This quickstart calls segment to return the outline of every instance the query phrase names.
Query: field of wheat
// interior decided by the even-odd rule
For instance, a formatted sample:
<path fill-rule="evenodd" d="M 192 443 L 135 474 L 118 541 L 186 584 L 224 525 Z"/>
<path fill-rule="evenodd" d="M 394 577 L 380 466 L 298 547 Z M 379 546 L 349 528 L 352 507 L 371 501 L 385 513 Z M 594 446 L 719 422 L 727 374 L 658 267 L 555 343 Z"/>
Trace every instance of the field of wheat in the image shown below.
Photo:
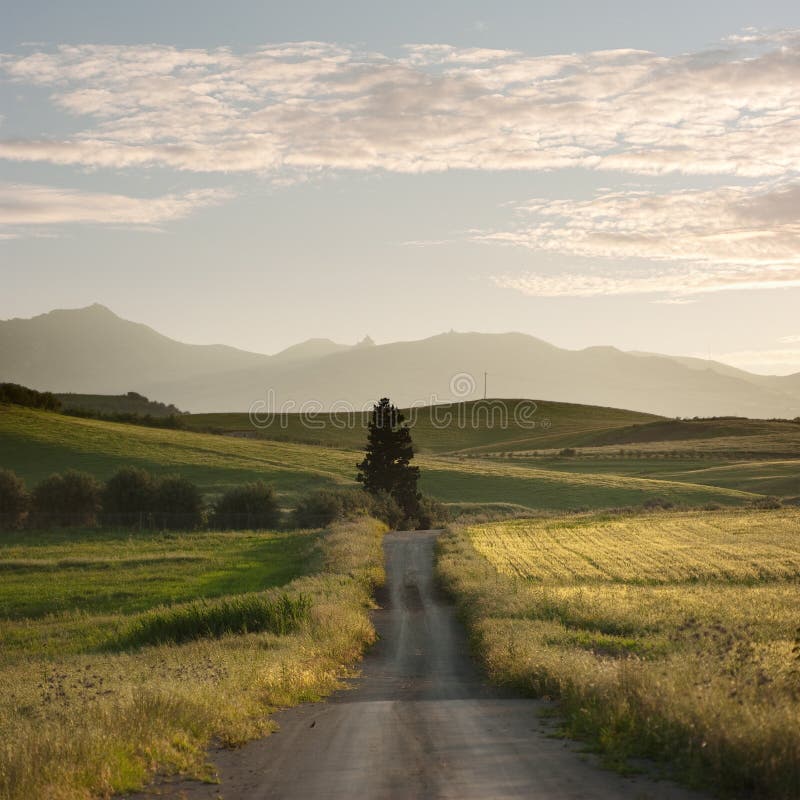
<path fill-rule="evenodd" d="M 494 680 L 560 699 L 567 733 L 591 741 L 615 766 L 629 764 L 632 756 L 649 756 L 672 768 L 687 782 L 737 796 L 787 798 L 800 796 L 800 666 L 795 648 L 800 615 L 800 511 L 723 511 L 505 521 L 452 530 L 442 543 L 439 567 L 444 580 L 462 604 L 488 672 Z"/>

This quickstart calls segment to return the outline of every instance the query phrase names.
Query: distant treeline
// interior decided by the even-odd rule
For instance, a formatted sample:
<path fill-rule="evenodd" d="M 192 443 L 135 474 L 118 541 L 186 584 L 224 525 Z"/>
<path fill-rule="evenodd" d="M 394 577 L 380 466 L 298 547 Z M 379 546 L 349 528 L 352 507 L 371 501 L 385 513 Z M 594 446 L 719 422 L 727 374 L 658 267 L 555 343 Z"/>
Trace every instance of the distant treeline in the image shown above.
<path fill-rule="evenodd" d="M 125 394 L 119 395 L 60 393 L 56 395 L 61 402 L 63 409 L 68 412 L 81 411 L 107 415 L 136 415 L 142 417 L 169 417 L 178 416 L 184 413 L 174 405 L 148 399 L 147 397 L 131 390 Z"/>
<path fill-rule="evenodd" d="M 42 392 L 14 383 L 0 383 L 0 403 L 7 403 L 32 408 L 59 412 L 72 416 L 162 428 L 181 429 L 186 427 L 183 417 L 187 414 L 173 405 L 150 400 L 137 392 L 129 392 L 124 395 L 104 395 L 58 394 L 50 392 Z"/>
<path fill-rule="evenodd" d="M 393 528 L 401 526 L 424 529 L 440 525 L 447 520 L 447 510 L 437 501 L 424 496 L 420 501 L 418 518 L 408 520 L 395 500 L 388 494 L 373 495 L 360 488 L 319 489 L 301 498 L 287 516 L 282 513 L 274 489 L 261 481 L 234 486 L 207 507 L 198 486 L 178 475 L 159 477 L 137 467 L 123 467 L 103 484 L 87 473 L 71 470 L 45 478 L 29 492 L 23 480 L 10 470 L 0 468 L 0 531 L 60 527 L 103 527 L 145 530 L 245 530 L 324 527 L 338 520 L 367 515 L 380 519 Z"/>
<path fill-rule="evenodd" d="M 61 413 L 74 417 L 96 419 L 104 421 L 126 423 L 158 428 L 183 429 L 187 427 L 182 415 L 158 416 L 128 412 L 105 413 L 88 409 L 68 408 Z"/>
<path fill-rule="evenodd" d="M 0 403 L 6 403 L 47 410 L 56 411 L 61 410 L 61 403 L 57 396 L 50 392 L 40 392 L 15 383 L 0 383 Z"/>

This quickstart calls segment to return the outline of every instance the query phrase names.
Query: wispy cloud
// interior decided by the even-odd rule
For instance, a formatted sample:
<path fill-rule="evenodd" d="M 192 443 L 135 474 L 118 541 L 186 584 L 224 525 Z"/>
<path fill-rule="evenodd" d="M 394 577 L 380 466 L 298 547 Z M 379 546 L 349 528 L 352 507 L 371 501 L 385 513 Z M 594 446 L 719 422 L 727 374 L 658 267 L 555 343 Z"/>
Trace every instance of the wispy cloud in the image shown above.
<path fill-rule="evenodd" d="M 532 249 L 614 261 L 615 266 L 584 273 L 569 273 L 551 277 L 534 274 L 496 277 L 497 284 L 527 293 L 552 296 L 667 292 L 682 295 L 725 289 L 762 288 L 800 284 L 800 182 L 717 188 L 712 190 L 686 190 L 660 194 L 637 191 L 610 192 L 588 200 L 536 200 L 517 206 L 518 225 L 510 230 L 473 233 L 474 240 L 516 245 Z M 648 269 L 619 267 L 620 260 L 643 259 L 662 263 Z"/>
<path fill-rule="evenodd" d="M 451 169 L 551 169 L 577 166 L 652 174 L 674 172 L 762 177 L 783 175 L 800 170 L 800 33 L 789 31 L 768 35 L 749 31 L 708 51 L 665 57 L 648 51 L 620 50 L 532 57 L 514 51 L 458 48 L 442 44 L 409 46 L 404 57 L 394 57 L 321 42 L 280 43 L 240 54 L 225 48 L 206 50 L 153 46 L 80 45 L 0 57 L 0 69 L 14 83 L 51 88 L 54 106 L 79 121 L 79 132 L 65 139 L 21 139 L 0 141 L 0 158 L 102 167 L 163 164 L 180 170 L 214 172 L 343 169 L 424 172 Z"/>
<path fill-rule="evenodd" d="M 546 297 L 587 297 L 609 295 L 657 294 L 664 293 L 679 295 L 726 290 L 762 289 L 800 286 L 800 266 L 792 269 L 754 271 L 746 267 L 712 268 L 671 267 L 656 271 L 650 270 L 631 271 L 618 269 L 611 272 L 569 272 L 550 275 L 531 272 L 518 275 L 497 275 L 492 278 L 494 283 L 503 288 L 513 289 L 531 296 Z"/>
<path fill-rule="evenodd" d="M 218 204 L 232 196 L 228 190 L 208 189 L 144 198 L 116 194 L 83 192 L 41 185 L 0 183 L 0 225 L 13 230 L 0 231 L 0 238 L 15 238 L 31 226 L 85 223 L 142 226 L 154 226 L 185 217 L 197 209 Z"/>

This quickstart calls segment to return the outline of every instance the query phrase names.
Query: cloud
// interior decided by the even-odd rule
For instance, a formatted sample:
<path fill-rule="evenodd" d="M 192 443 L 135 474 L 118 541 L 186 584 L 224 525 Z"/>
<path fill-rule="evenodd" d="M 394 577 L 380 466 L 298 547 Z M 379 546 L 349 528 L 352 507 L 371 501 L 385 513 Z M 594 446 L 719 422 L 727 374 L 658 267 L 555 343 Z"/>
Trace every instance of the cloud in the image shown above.
<path fill-rule="evenodd" d="M 647 269 L 615 268 L 551 276 L 534 274 L 495 277 L 496 284 L 529 294 L 549 296 L 567 295 L 580 296 L 668 292 L 678 296 L 725 289 L 764 288 L 800 285 L 800 182 L 714 188 L 710 190 L 685 190 L 662 194 L 640 191 L 609 192 L 588 200 L 536 200 L 516 206 L 518 225 L 510 230 L 472 233 L 474 240 L 522 246 L 531 249 L 618 262 L 633 259 L 644 259 L 661 263 Z"/>
<path fill-rule="evenodd" d="M 241 53 L 226 49 L 180 49 L 166 46 L 64 45 L 20 55 L 0 55 L 0 69 L 11 82 L 50 89 L 53 106 L 71 119 L 75 134 L 59 139 L 0 140 L 0 158 L 111 168 L 159 165 L 195 172 L 253 172 L 274 175 L 284 170 L 384 170 L 409 173 L 454 169 L 541 170 L 574 167 L 648 173 L 724 174 L 758 178 L 783 176 L 800 170 L 800 33 L 792 30 L 769 34 L 748 31 L 709 50 L 668 57 L 633 49 L 533 57 L 514 51 L 456 47 L 445 44 L 411 45 L 401 58 L 322 42 L 276 44 Z"/>
<path fill-rule="evenodd" d="M 800 335 L 789 335 L 778 338 L 779 343 L 791 344 L 796 343 L 800 343 Z"/>
<path fill-rule="evenodd" d="M 545 275 L 531 272 L 520 275 L 494 275 L 492 279 L 498 287 L 512 289 L 527 295 L 541 297 L 582 297 L 668 293 L 676 295 L 732 290 L 784 288 L 800 286 L 800 266 L 790 269 L 754 271 L 746 268 L 671 268 L 658 271 L 630 271 L 620 270 L 606 273 L 568 272 L 555 275 Z"/>
<path fill-rule="evenodd" d="M 171 194 L 148 198 L 142 198 L 116 194 L 82 192 L 41 185 L 0 183 L 0 226 L 16 226 L 17 230 L 0 232 L 0 238 L 17 238 L 20 234 L 19 229 L 29 226 L 86 223 L 141 226 L 153 226 L 186 217 L 197 209 L 215 205 L 231 197 L 229 190 L 204 189 L 178 194 Z"/>

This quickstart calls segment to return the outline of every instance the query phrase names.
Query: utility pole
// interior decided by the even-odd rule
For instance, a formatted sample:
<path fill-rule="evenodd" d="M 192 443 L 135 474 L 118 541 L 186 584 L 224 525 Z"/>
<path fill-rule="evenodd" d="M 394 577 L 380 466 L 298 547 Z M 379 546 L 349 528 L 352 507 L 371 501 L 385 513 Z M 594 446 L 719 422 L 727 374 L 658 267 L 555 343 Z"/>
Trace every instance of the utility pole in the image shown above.
<path fill-rule="evenodd" d="M 484 400 L 488 399 L 487 398 L 487 379 L 488 373 L 484 371 Z"/>

